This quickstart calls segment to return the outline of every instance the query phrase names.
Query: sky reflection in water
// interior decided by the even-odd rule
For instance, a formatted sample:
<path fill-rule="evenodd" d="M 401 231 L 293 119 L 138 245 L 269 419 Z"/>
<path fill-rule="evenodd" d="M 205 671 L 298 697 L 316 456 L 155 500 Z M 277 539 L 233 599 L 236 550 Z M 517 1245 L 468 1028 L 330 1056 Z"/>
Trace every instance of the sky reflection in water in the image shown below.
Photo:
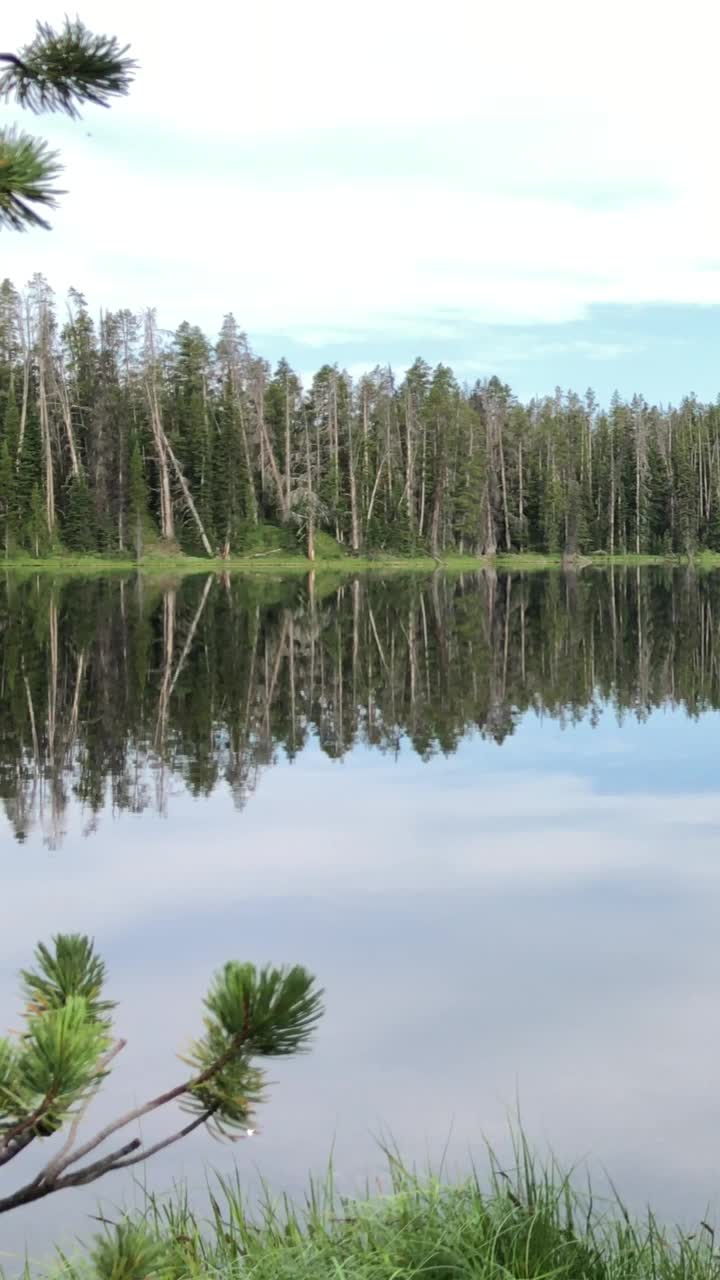
<path fill-rule="evenodd" d="M 199 1134 L 146 1167 L 149 1185 L 163 1190 L 180 1177 L 201 1188 L 207 1163 L 226 1171 L 236 1162 L 249 1187 L 261 1172 L 275 1187 L 302 1190 L 308 1170 L 322 1171 L 333 1143 L 338 1181 L 349 1190 L 383 1170 L 375 1136 L 389 1132 L 409 1159 L 439 1161 L 446 1147 L 451 1170 L 482 1159 L 483 1136 L 505 1151 L 508 1119 L 519 1103 L 530 1140 L 566 1159 L 606 1166 L 634 1208 L 651 1200 L 661 1215 L 698 1217 L 715 1198 L 720 950 L 718 938 L 720 793 L 717 782 L 718 712 L 691 721 L 683 710 L 661 710 L 619 726 L 611 710 L 571 728 L 528 714 L 501 747 L 472 733 L 453 754 L 423 762 L 404 742 L 397 758 L 359 744 L 340 762 L 329 759 L 312 739 L 291 765 L 281 753 L 240 813 L 225 786 L 196 799 L 175 779 L 165 814 L 102 814 L 98 834 L 84 836 L 87 817 L 71 799 L 59 848 L 48 848 L 36 827 L 20 845 L 5 826 L 1 839 L 5 889 L 0 951 L 2 1023 L 12 1026 L 17 1008 L 14 975 L 36 939 L 59 930 L 93 931 L 110 968 L 118 1029 L 130 1043 L 93 1116 L 97 1121 L 169 1083 L 182 1069 L 173 1056 L 196 1027 L 208 975 L 227 958 L 304 962 L 327 988 L 327 1015 L 311 1056 L 274 1067 L 272 1099 L 260 1116 L 261 1137 L 230 1150 Z M 100 1191 L 106 1209 L 138 1194 L 117 1176 L 95 1187 L 58 1196 L 2 1221 L 0 1254 L 28 1247 L 35 1256 L 56 1239 L 89 1234 Z"/>

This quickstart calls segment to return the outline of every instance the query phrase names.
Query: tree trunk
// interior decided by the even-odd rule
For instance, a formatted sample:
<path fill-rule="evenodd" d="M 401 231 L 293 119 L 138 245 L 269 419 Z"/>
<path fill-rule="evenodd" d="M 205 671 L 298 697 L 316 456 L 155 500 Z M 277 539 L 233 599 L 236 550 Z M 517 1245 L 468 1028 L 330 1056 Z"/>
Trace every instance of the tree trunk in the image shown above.
<path fill-rule="evenodd" d="M 75 441 L 72 420 L 72 410 L 65 377 L 64 363 L 60 357 L 59 362 L 59 375 L 56 379 L 56 384 L 67 441 L 71 464 L 71 471 L 74 478 L 78 478 L 81 470 Z"/>
<path fill-rule="evenodd" d="M 418 534 L 421 539 L 423 535 L 425 510 L 426 484 L 426 463 L 427 441 L 426 423 L 423 420 L 422 439 L 422 454 L 420 508 L 418 527 Z"/>
<path fill-rule="evenodd" d="M 307 477 L 307 500 L 308 504 L 307 527 L 307 558 L 311 561 L 315 561 L 315 527 L 314 494 L 312 482 L 312 460 L 308 426 L 305 420 L 304 430 L 305 434 Z"/>
<path fill-rule="evenodd" d="M 21 309 L 18 318 L 18 327 L 22 336 L 23 354 L 23 375 L 19 430 L 16 458 L 16 464 L 19 464 L 23 447 L 26 427 L 29 402 L 31 362 L 31 353 L 32 347 L 30 335 L 30 322 L 29 303 L 26 302 L 24 316 Z"/>
<path fill-rule="evenodd" d="M 145 376 L 145 386 L 159 475 L 161 535 L 165 540 L 171 541 L 175 538 L 174 519 L 165 434 L 163 430 L 157 382 L 157 357 L 154 314 L 147 312 L 145 319 L 146 363 Z"/>
<path fill-rule="evenodd" d="M 615 477 L 614 452 L 614 445 L 611 435 L 610 446 L 610 486 L 609 509 L 609 549 L 611 557 L 614 553 L 615 545 Z"/>
<path fill-rule="evenodd" d="M 360 549 L 360 534 L 358 513 L 357 494 L 356 472 L 354 452 L 354 443 L 352 421 L 352 406 L 348 413 L 348 463 L 351 517 L 351 548 L 356 555 Z"/>
<path fill-rule="evenodd" d="M 504 524 L 506 550 L 510 552 L 511 546 L 507 490 L 504 452 L 502 432 L 501 424 L 498 431 L 498 442 L 500 461 L 501 485 L 503 502 Z"/>
<path fill-rule="evenodd" d="M 286 510 L 289 515 L 290 505 L 291 481 L 291 447 L 290 424 L 290 402 L 288 377 L 286 371 L 285 376 L 285 504 Z"/>
<path fill-rule="evenodd" d="M 411 392 L 408 390 L 406 394 L 406 496 L 408 523 L 411 539 L 414 529 L 415 506 L 414 489 L 415 484 L 414 475 L 414 412 Z"/>
<path fill-rule="evenodd" d="M 41 351 L 39 363 L 38 386 L 38 404 L 42 443 L 45 480 L 46 521 L 50 537 L 54 533 L 56 522 L 53 460 L 47 395 L 45 354 Z"/>
<path fill-rule="evenodd" d="M 519 547 L 521 553 L 524 549 L 524 503 L 523 480 L 523 461 L 522 440 L 518 440 L 518 474 L 519 496 L 518 510 L 519 520 Z"/>
<path fill-rule="evenodd" d="M 286 523 L 289 517 L 289 480 L 287 484 L 287 490 L 285 491 L 276 458 L 274 449 L 267 430 L 264 413 L 264 407 L 258 407 L 258 419 L 261 437 L 267 452 L 269 463 L 280 505 L 282 522 Z"/>
<path fill-rule="evenodd" d="M 168 440 L 164 436 L 164 446 L 172 463 L 189 509 L 198 528 L 203 546 L 208 556 L 214 559 L 214 552 L 208 538 L 180 465 Z"/>

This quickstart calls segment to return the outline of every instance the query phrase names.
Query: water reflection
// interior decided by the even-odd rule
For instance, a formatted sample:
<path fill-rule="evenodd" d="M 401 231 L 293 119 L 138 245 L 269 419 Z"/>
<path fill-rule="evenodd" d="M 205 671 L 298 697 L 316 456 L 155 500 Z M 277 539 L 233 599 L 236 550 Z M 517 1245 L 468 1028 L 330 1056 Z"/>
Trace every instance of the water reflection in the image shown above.
<path fill-rule="evenodd" d="M 12 824 L 0 829 L 3 900 L 0 935 L 0 1019 L 16 1026 L 15 976 L 36 940 L 59 930 L 92 932 L 108 963 L 119 1031 L 129 1042 L 95 1108 L 91 1129 L 180 1078 L 175 1053 L 198 1028 L 207 976 L 227 958 L 306 963 L 327 988 L 327 1011 L 312 1055 L 280 1065 L 258 1142 L 225 1149 L 199 1132 L 142 1171 L 159 1191 L 185 1176 L 202 1197 L 206 1164 L 229 1172 L 235 1163 L 251 1195 L 257 1168 L 273 1187 L 300 1194 L 310 1169 L 321 1173 L 334 1142 L 339 1185 L 353 1191 L 383 1168 L 372 1134 L 390 1130 L 409 1159 L 440 1158 L 448 1143 L 448 1168 L 467 1170 L 469 1150 L 481 1164 L 483 1134 L 503 1151 L 508 1113 L 519 1098 L 530 1139 L 570 1163 L 585 1156 L 609 1169 L 634 1209 L 651 1200 L 661 1215 L 695 1222 L 716 1193 L 720 966 L 720 789 L 717 778 L 719 577 L 677 572 L 547 575 L 322 582 L 224 579 L 52 581 L 45 577 L 6 581 L 1 626 L 0 762 L 3 801 Z M 99 1194 L 108 1215 L 137 1193 L 120 1177 L 8 1217 L 0 1229 L 0 1253 L 39 1255 L 54 1241 L 92 1233 Z M 0 1172 L 5 1191 L 17 1165 Z"/>
<path fill-rule="evenodd" d="M 683 570 L 586 571 L 576 574 L 497 575 L 488 571 L 460 577 L 280 581 L 222 576 L 161 581 L 138 577 L 56 582 L 46 576 L 4 579 L 0 604 L 0 797 L 19 841 L 38 823 L 53 848 L 61 842 L 70 792 L 82 803 L 89 834 L 104 809 L 166 812 L 178 781 L 200 796 L 226 785 L 241 809 L 280 750 L 293 760 L 315 735 L 327 757 L 342 758 L 358 743 L 397 754 L 405 743 L 423 759 L 453 751 L 472 730 L 502 745 L 528 711 L 567 723 L 596 719 L 604 703 L 640 719 L 661 705 L 682 706 L 692 717 L 720 703 L 716 622 L 720 617 L 720 577 Z"/>

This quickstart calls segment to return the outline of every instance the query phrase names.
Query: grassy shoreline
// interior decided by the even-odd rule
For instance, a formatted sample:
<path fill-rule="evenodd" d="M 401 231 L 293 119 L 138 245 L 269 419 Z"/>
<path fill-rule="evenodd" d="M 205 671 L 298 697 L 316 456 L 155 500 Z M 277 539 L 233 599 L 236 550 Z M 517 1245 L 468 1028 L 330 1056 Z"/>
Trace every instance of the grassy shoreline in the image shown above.
<path fill-rule="evenodd" d="M 139 559 L 64 554 L 37 559 L 27 556 L 6 558 L 3 565 L 6 572 L 43 572 L 89 574 L 123 572 L 141 572 L 145 574 L 256 573 L 307 574 L 311 572 L 340 574 L 409 572 L 428 573 L 438 571 L 456 573 L 494 569 L 509 572 L 526 572 L 555 569 L 577 571 L 589 568 L 620 568 L 658 566 L 672 568 L 684 566 L 702 569 L 720 568 L 720 552 L 702 552 L 692 557 L 630 554 L 614 556 L 599 554 L 569 558 L 559 555 L 529 552 L 482 557 L 452 555 L 436 560 L 429 556 L 387 556 L 371 558 L 344 555 L 319 557 L 313 562 L 298 554 L 254 555 L 215 559 L 178 555 L 150 555 Z"/>
<path fill-rule="evenodd" d="M 275 1198 L 266 1187 L 257 1209 L 249 1210 L 237 1172 L 233 1180 L 214 1179 L 210 1187 L 209 1209 L 204 1217 L 193 1210 L 182 1190 L 162 1200 L 149 1194 L 140 1213 L 110 1225 L 88 1250 L 72 1258 L 62 1254 L 42 1272 L 50 1280 L 106 1280 L 143 1280 L 151 1274 L 166 1280 L 213 1277 L 251 1277 L 255 1280 L 440 1280 L 718 1280 L 720 1263 L 713 1227 L 702 1219 L 694 1232 L 664 1228 L 651 1213 L 635 1221 L 610 1188 L 604 1200 L 590 1190 L 579 1194 L 575 1181 L 553 1166 L 540 1168 L 524 1145 L 519 1146 L 514 1169 L 503 1171 L 491 1154 L 490 1175 L 483 1181 L 475 1174 L 455 1184 L 429 1174 L 419 1177 L 391 1155 L 386 1190 L 356 1199 L 338 1195 L 331 1170 L 324 1184 L 311 1184 L 302 1208 L 284 1196 Z"/>

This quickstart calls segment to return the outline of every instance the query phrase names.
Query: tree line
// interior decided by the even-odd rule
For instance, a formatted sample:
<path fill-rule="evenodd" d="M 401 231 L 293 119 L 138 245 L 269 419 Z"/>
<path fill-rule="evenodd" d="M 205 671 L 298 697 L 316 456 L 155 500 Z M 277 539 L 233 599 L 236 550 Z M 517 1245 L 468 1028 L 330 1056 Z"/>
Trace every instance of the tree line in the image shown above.
<path fill-rule="evenodd" d="M 410 749 L 424 760 L 452 752 L 473 732 L 502 745 L 525 715 L 543 715 L 569 725 L 604 711 L 644 718 L 656 707 L 677 706 L 693 717 L 720 705 L 720 586 L 715 575 L 664 569 L 554 574 L 497 574 L 491 569 L 455 577 L 358 578 L 341 582 L 236 577 L 220 573 L 160 582 L 139 574 L 84 581 L 9 574 L 0 586 L 0 803 L 19 841 L 39 828 L 50 845 L 61 843 L 70 802 L 81 805 L 89 834 L 105 812 L 165 810 L 179 784 L 201 797 L 226 787 L 241 810 L 280 755 L 292 762 L 314 738 L 329 759 L 342 759 L 358 743 L 392 755 Z"/>
<path fill-rule="evenodd" d="M 692 553 L 701 548 L 720 550 L 720 406 L 688 397 L 677 407 L 650 406 L 640 395 L 627 402 L 617 396 L 601 411 L 592 393 L 560 392 L 522 404 L 497 376 L 461 386 L 449 367 L 416 360 L 401 378 L 383 366 L 355 379 L 337 366 L 323 365 L 306 388 L 285 359 L 274 368 L 253 350 L 233 315 L 226 316 L 214 343 L 188 322 L 171 334 L 159 330 L 155 313 L 104 312 L 96 325 L 83 295 L 73 289 L 61 308 L 44 278 L 36 275 L 22 294 L 7 280 L 0 285 L 0 533 L 6 552 L 41 556 L 55 549 L 139 556 L 155 545 L 215 557 L 267 548 L 304 549 L 309 558 L 340 549 L 350 554 L 547 552 Z"/>

